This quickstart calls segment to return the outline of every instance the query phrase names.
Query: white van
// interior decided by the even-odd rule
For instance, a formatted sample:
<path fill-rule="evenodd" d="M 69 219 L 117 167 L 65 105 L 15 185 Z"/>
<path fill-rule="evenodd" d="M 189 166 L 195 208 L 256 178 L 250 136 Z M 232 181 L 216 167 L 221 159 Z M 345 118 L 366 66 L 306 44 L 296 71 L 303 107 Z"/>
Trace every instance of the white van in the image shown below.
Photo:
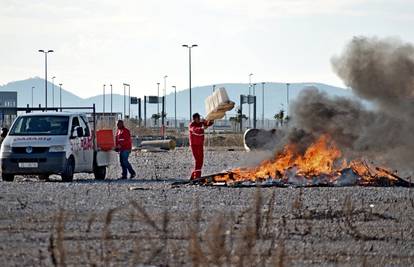
<path fill-rule="evenodd" d="M 72 181 L 74 173 L 94 173 L 96 179 L 100 180 L 105 179 L 106 173 L 106 168 L 110 163 L 111 152 L 99 151 L 96 146 L 94 138 L 94 134 L 88 122 L 86 115 L 82 113 L 66 112 L 42 112 L 38 113 L 28 113 L 17 117 L 13 123 L 7 135 L 3 141 L 0 150 L 1 172 L 3 181 L 13 181 L 15 175 L 38 175 L 40 179 L 47 179 L 50 175 L 55 174 L 61 175 L 63 181 Z"/>

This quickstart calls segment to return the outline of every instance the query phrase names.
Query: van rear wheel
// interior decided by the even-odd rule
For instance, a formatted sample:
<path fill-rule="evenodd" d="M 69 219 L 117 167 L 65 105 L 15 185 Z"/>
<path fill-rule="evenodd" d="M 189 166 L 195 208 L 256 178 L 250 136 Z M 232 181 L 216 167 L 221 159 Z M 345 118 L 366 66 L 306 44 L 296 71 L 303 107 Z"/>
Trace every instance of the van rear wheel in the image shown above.
<path fill-rule="evenodd" d="M 66 163 L 64 170 L 61 175 L 63 181 L 66 182 L 72 182 L 73 180 L 75 165 L 75 163 L 73 159 L 71 158 L 69 158 Z"/>
<path fill-rule="evenodd" d="M 106 177 L 106 166 L 95 166 L 94 169 L 94 176 L 96 180 L 104 180 Z"/>
<path fill-rule="evenodd" d="M 8 174 L 2 173 L 2 180 L 5 181 L 11 182 L 14 181 L 14 175 L 12 174 Z"/>

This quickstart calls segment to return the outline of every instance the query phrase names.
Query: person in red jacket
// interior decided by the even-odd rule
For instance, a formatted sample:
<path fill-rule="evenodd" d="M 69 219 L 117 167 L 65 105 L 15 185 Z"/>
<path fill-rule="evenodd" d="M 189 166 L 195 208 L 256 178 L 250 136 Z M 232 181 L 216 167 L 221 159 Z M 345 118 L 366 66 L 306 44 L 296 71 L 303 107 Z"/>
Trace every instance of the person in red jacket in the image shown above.
<path fill-rule="evenodd" d="M 203 166 L 204 150 L 204 130 L 213 124 L 213 121 L 209 121 L 201 120 L 199 115 L 200 114 L 196 113 L 192 115 L 193 121 L 189 125 L 189 137 L 190 145 L 195 162 L 195 166 L 193 170 L 191 175 L 190 180 L 193 180 L 201 177 L 201 171 Z"/>
<path fill-rule="evenodd" d="M 130 174 L 130 179 L 135 178 L 136 174 L 128 160 L 128 158 L 132 148 L 131 135 L 129 130 L 124 126 L 124 122 L 122 120 L 118 120 L 117 125 L 118 131 L 117 129 L 116 136 L 116 148 L 119 153 L 120 157 L 120 162 L 122 170 L 122 175 L 120 179 L 127 179 L 127 172 L 131 173 Z"/>

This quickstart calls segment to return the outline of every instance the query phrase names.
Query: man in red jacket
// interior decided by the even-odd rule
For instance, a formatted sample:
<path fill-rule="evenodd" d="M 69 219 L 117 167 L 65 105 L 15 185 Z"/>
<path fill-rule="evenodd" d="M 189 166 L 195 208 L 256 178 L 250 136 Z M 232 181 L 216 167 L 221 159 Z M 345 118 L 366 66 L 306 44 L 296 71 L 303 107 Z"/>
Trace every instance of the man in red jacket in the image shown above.
<path fill-rule="evenodd" d="M 122 169 L 122 175 L 120 179 L 127 179 L 127 172 L 131 173 L 130 174 L 130 179 L 135 178 L 136 174 L 128 160 L 128 158 L 132 148 L 131 135 L 129 130 L 125 127 L 123 122 L 122 120 L 118 120 L 117 125 L 118 131 L 117 129 L 116 136 L 116 146 L 118 153 L 119 151 L 120 158 L 120 162 Z"/>
<path fill-rule="evenodd" d="M 201 171 L 203 166 L 204 150 L 204 130 L 213 124 L 213 121 L 209 121 L 201 120 L 199 115 L 200 114 L 196 113 L 192 115 L 193 121 L 189 125 L 189 137 L 190 145 L 195 162 L 195 166 L 192 172 L 190 180 L 193 180 L 201 177 Z"/>

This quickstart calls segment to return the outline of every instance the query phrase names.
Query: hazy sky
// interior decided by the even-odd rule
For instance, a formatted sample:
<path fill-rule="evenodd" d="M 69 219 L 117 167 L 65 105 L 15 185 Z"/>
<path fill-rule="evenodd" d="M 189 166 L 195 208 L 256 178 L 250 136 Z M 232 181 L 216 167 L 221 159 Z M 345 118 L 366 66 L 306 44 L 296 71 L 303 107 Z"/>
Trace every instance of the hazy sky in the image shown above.
<path fill-rule="evenodd" d="M 407 42 L 414 42 L 414 0 L 234 0 L 128 0 L 124 1 L 106 0 L 0 0 L 0 84 L 36 76 L 44 77 L 44 56 L 37 49 L 55 49 L 49 58 L 49 77 L 56 76 L 56 83 L 62 82 L 65 88 L 82 97 L 94 96 L 101 93 L 103 84 L 113 83 L 115 92 L 122 93 L 122 82 L 129 82 L 133 95 L 156 94 L 156 83 L 160 82 L 163 89 L 163 76 L 167 74 L 167 92 L 171 91 L 171 84 L 180 89 L 188 88 L 188 51 L 180 45 L 186 43 L 195 43 L 200 46 L 193 50 L 193 86 L 229 82 L 248 82 L 248 74 L 253 73 L 253 81 L 296 82 L 321 82 L 344 86 L 331 69 L 330 58 L 341 51 L 346 43 L 355 35 L 361 35 L 385 37 L 389 36 L 398 37 Z"/>

